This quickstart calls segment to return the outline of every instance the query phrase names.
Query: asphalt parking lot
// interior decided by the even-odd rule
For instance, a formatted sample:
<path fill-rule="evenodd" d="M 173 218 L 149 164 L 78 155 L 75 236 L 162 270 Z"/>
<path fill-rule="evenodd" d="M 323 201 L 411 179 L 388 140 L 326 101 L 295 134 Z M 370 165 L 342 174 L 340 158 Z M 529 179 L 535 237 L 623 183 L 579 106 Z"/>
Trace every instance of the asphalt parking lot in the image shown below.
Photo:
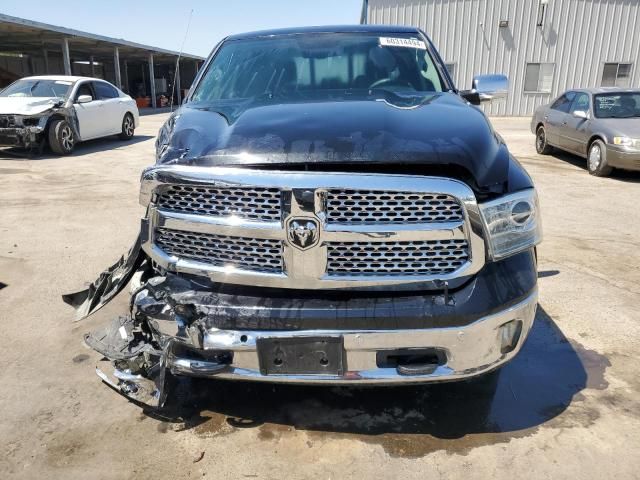
<path fill-rule="evenodd" d="M 638 375 L 640 334 L 640 174 L 619 173 L 610 178 L 594 178 L 587 174 L 584 161 L 569 155 L 537 156 L 527 119 L 493 119 L 493 123 L 536 181 L 543 211 L 545 240 L 539 250 L 540 302 L 535 326 L 521 354 L 504 368 L 495 398 L 469 393 L 464 384 L 368 389 L 257 385 L 211 381 L 192 385 L 199 393 L 178 403 L 175 414 L 162 419 L 142 410 L 100 383 L 93 370 L 99 355 L 83 346 L 82 335 L 126 310 L 127 292 L 88 320 L 74 324 L 72 311 L 59 297 L 84 285 L 124 252 L 135 237 L 142 209 L 137 202 L 139 172 L 153 161 L 153 139 L 166 114 L 143 116 L 134 141 L 98 140 L 79 146 L 72 157 L 28 160 L 0 154 L 0 323 L 4 337 L 0 357 L 0 478 L 126 479 L 197 478 L 572 478 L 640 478 L 640 379 Z"/>

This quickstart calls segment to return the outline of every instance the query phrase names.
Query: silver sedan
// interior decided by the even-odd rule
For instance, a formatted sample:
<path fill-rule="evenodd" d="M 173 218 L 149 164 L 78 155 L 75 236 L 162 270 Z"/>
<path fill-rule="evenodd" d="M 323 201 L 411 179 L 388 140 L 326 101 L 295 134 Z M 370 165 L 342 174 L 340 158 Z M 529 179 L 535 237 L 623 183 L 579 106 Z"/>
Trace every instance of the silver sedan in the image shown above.
<path fill-rule="evenodd" d="M 640 90 L 612 88 L 596 88 L 594 89 L 576 89 L 565 92 L 549 104 L 538 108 L 534 113 L 531 124 L 531 130 L 536 136 L 536 149 L 539 154 L 549 154 L 556 148 L 586 158 L 589 173 L 598 176 L 608 176 L 614 168 L 633 170 L 640 170 Z"/>

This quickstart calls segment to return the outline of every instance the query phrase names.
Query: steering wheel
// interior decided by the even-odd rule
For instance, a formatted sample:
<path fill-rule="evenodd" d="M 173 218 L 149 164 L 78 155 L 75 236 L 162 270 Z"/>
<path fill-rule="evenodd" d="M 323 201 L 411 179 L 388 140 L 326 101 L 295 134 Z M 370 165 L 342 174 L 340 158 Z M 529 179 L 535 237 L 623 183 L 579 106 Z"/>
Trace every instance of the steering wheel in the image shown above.
<path fill-rule="evenodd" d="M 389 78 L 383 78 L 385 79 L 380 79 L 372 83 L 368 88 L 371 89 L 384 85 L 388 85 L 391 84 L 403 86 L 412 87 L 412 86 L 409 82 L 405 81 L 399 82 L 393 79 Z"/>

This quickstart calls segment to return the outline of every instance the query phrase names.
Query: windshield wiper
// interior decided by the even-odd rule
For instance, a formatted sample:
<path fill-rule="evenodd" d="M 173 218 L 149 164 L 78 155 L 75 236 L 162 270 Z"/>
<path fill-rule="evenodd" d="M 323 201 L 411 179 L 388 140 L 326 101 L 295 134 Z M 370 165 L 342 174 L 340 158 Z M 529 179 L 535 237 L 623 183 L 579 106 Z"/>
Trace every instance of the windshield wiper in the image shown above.
<path fill-rule="evenodd" d="M 422 105 L 431 101 L 437 92 L 425 91 L 416 91 L 418 90 L 400 92 L 390 89 L 376 87 L 372 89 L 368 89 L 369 96 L 377 96 L 373 94 L 376 92 L 382 94 L 383 100 L 392 105 L 400 107 L 416 107 Z"/>

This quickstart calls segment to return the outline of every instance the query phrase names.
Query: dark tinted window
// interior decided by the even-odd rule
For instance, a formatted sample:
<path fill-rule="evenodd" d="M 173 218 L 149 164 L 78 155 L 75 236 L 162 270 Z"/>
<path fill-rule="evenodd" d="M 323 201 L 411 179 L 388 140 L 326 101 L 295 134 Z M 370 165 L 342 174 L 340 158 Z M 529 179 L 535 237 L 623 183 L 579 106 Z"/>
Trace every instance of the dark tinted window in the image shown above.
<path fill-rule="evenodd" d="M 102 82 L 94 82 L 94 89 L 96 90 L 96 94 L 98 99 L 103 100 L 120 97 L 116 89 L 110 85 L 106 83 Z"/>
<path fill-rule="evenodd" d="M 423 40 L 414 35 L 394 34 L 392 38 L 366 34 L 327 34 L 296 35 L 268 38 L 227 41 L 213 59 L 193 96 L 194 102 L 217 102 L 244 99 L 257 100 L 274 99 L 283 100 L 328 95 L 334 98 L 350 98 L 354 93 L 365 94 L 371 89 L 389 90 L 411 94 L 443 91 L 443 85 L 434 62 Z"/>
<path fill-rule="evenodd" d="M 565 113 L 568 113 L 572 102 L 575 96 L 575 92 L 567 92 L 559 98 L 552 104 L 551 108 Z"/>
<path fill-rule="evenodd" d="M 621 92 L 617 93 L 598 94 L 594 98 L 594 113 L 597 118 L 625 118 L 640 117 L 640 93 L 630 92 Z"/>
<path fill-rule="evenodd" d="M 89 83 L 90 82 L 85 82 L 79 85 L 75 98 L 76 103 L 78 99 L 78 98 L 83 95 L 88 95 L 92 97 L 94 99 L 95 96 L 93 91 Z"/>

